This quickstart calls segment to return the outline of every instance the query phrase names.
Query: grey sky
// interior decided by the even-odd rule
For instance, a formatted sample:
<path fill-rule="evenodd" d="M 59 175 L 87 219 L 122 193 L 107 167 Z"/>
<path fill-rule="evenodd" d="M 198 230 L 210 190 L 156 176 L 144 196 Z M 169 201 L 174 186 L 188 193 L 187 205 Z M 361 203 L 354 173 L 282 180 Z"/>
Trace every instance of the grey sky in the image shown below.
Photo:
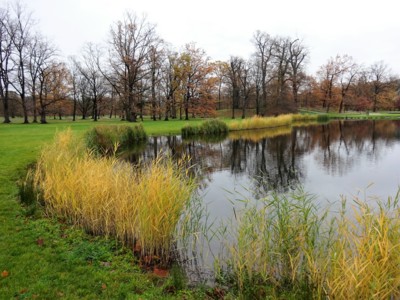
<path fill-rule="evenodd" d="M 145 12 L 149 21 L 156 24 L 159 35 L 178 49 L 186 43 L 193 42 L 205 50 L 212 60 L 227 60 L 232 54 L 248 58 L 253 49 L 251 42 L 252 35 L 257 29 L 273 35 L 281 35 L 301 38 L 310 51 L 309 71 L 313 72 L 330 57 L 339 54 L 349 54 L 358 62 L 367 65 L 380 60 L 385 61 L 394 73 L 400 74 L 400 21 L 399 14 L 400 2 L 396 0 L 337 0 L 333 1 L 321 0 L 288 0 L 284 1 L 256 0 L 237 1 L 233 0 L 205 0 L 199 1 L 166 0 L 25 0 L 28 8 L 32 10 L 43 34 L 51 38 L 65 56 L 77 54 L 85 42 L 101 43 L 106 41 L 111 23 L 121 19 L 126 9 L 140 15 Z"/>

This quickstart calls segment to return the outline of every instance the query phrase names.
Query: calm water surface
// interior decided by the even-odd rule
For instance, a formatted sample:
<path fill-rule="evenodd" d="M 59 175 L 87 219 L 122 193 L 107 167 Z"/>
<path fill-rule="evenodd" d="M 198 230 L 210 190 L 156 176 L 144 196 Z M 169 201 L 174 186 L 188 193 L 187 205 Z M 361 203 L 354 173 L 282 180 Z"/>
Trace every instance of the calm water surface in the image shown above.
<path fill-rule="evenodd" d="M 145 150 L 139 154 L 132 154 L 129 159 L 135 162 L 141 159 L 148 160 L 166 151 L 178 158 L 188 154 L 191 158 L 192 170 L 200 181 L 199 193 L 205 201 L 216 208 L 218 213 L 223 213 L 224 203 L 233 198 L 260 198 L 272 191 L 285 192 L 300 186 L 306 191 L 316 195 L 320 202 L 331 202 L 339 200 L 341 195 L 350 197 L 356 195 L 371 197 L 377 196 L 384 198 L 395 195 L 400 183 L 400 121 L 337 121 L 327 124 L 293 128 L 295 129 L 283 128 L 267 131 L 246 132 L 242 135 L 236 134 L 218 142 L 184 141 L 178 136 L 150 138 Z"/>
<path fill-rule="evenodd" d="M 400 182 L 400 121 L 335 121 L 327 124 L 292 128 L 279 128 L 274 130 L 236 133 L 223 140 L 211 142 L 197 141 L 183 141 L 180 136 L 158 137 L 150 138 L 144 150 L 138 154 L 131 154 L 129 159 L 134 162 L 151 159 L 163 152 L 167 152 L 178 158 L 189 155 L 191 159 L 192 171 L 200 181 L 198 193 L 208 211 L 209 219 L 216 224 L 233 218 L 233 204 L 237 205 L 237 199 L 255 201 L 273 191 L 284 193 L 301 186 L 305 191 L 315 195 L 321 208 L 330 205 L 334 208 L 343 195 L 348 199 L 358 197 L 368 201 L 374 201 L 374 197 L 385 198 L 396 195 Z M 196 262 L 192 268 L 198 270 L 197 265 L 212 265 L 213 253 L 208 257 L 203 254 L 202 263 Z M 212 250 L 218 249 L 220 241 L 212 241 L 208 248 Z"/>

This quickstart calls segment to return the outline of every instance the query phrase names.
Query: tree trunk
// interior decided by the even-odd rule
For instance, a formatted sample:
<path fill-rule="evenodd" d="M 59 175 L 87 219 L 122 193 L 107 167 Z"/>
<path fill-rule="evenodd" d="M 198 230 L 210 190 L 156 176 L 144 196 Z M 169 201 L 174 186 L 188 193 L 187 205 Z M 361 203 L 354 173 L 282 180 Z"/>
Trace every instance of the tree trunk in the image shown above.
<path fill-rule="evenodd" d="M 2 100 L 3 100 L 3 105 L 4 119 L 3 123 L 11 123 L 9 112 L 9 106 L 8 91 L 6 91 L 4 96 Z"/>
<path fill-rule="evenodd" d="M 73 107 L 73 121 L 76 121 L 76 114 L 77 106 L 77 102 L 74 96 Z"/>

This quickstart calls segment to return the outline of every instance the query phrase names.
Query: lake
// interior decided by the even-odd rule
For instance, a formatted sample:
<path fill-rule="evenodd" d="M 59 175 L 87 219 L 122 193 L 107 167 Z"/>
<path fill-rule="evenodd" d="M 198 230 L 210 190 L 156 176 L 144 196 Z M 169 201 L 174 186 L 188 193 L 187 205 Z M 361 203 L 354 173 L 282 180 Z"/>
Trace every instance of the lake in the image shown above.
<path fill-rule="evenodd" d="M 234 215 L 233 207 L 239 205 L 241 200 L 256 201 L 272 192 L 285 193 L 301 186 L 305 191 L 314 195 L 320 207 L 335 206 L 343 196 L 350 200 L 357 196 L 367 201 L 374 201 L 375 197 L 383 199 L 396 195 L 400 182 L 400 121 L 335 121 L 325 124 L 288 128 L 284 127 L 267 130 L 236 132 L 219 141 L 208 142 L 199 140 L 185 141 L 179 136 L 151 137 L 142 152 L 129 155 L 130 161 L 148 160 L 166 152 L 177 158 L 190 157 L 191 173 L 195 175 L 199 183 L 197 194 L 207 211 L 207 220 L 213 226 L 207 227 L 209 232 L 213 232 L 213 228 L 222 222 L 232 219 Z M 210 265 L 217 254 L 205 255 L 203 250 L 201 265 Z M 219 248 L 217 240 L 208 245 L 211 252 Z"/>

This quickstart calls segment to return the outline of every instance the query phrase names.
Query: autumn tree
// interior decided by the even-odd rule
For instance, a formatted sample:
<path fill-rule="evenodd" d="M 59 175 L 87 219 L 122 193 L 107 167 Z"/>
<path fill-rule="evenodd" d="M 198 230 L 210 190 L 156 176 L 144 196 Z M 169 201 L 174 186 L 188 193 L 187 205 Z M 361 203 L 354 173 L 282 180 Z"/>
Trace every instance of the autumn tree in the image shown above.
<path fill-rule="evenodd" d="M 202 93 L 202 86 L 207 83 L 207 79 L 212 73 L 213 69 L 209 62 L 209 59 L 203 49 L 196 47 L 196 45 L 192 43 L 193 44 L 186 44 L 184 49 L 180 56 L 180 62 L 182 69 L 182 88 L 184 89 L 183 104 L 183 108 L 185 116 L 185 120 L 189 120 L 189 107 L 193 108 L 200 103 L 204 102 L 208 99 Z"/>
<path fill-rule="evenodd" d="M 69 94 L 69 85 L 70 87 L 69 78 L 69 71 L 64 63 L 53 60 L 42 65 L 39 71 L 38 80 L 38 89 L 37 87 L 39 103 L 40 122 L 43 124 L 47 123 L 46 117 L 50 107 L 57 102 L 61 101 L 66 100 Z"/>
<path fill-rule="evenodd" d="M 212 63 L 214 71 L 215 76 L 217 80 L 218 92 L 217 91 L 218 96 L 217 101 L 217 109 L 222 109 L 222 94 L 223 86 L 227 84 L 229 80 L 229 63 L 224 61 L 216 61 Z"/>
<path fill-rule="evenodd" d="M 345 66 L 344 61 L 347 59 L 338 55 L 334 58 L 330 58 L 327 63 L 321 66 L 316 74 L 319 78 L 320 88 L 323 94 L 322 97 L 322 107 L 326 109 L 327 113 L 329 110 L 334 101 L 337 100 L 338 96 L 336 92 L 338 80 L 339 76 L 344 72 Z"/>

